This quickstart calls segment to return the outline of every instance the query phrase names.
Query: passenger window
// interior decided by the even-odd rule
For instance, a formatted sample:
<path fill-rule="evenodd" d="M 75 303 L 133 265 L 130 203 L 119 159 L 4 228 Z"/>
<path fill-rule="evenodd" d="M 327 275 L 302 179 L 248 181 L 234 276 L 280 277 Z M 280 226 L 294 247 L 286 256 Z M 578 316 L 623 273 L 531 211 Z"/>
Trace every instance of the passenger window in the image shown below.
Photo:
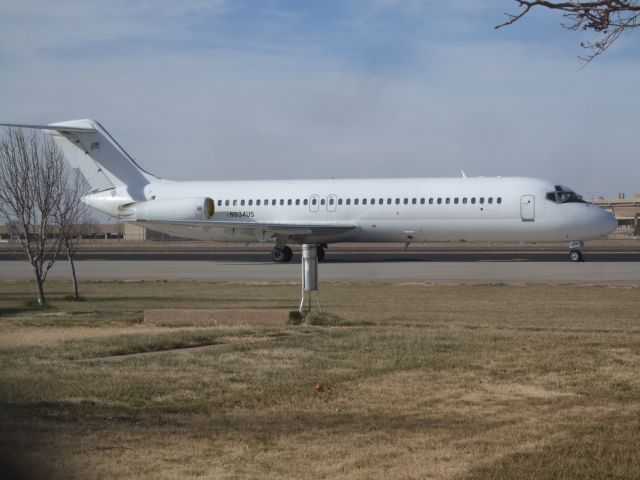
<path fill-rule="evenodd" d="M 272 206 L 275 206 L 277 202 L 277 201 L 276 199 L 272 199 Z"/>
<path fill-rule="evenodd" d="M 462 200 L 463 205 L 464 204 L 467 204 L 467 199 L 465 196 Z"/>
<path fill-rule="evenodd" d="M 261 200 L 259 199 L 256 200 L 256 205 L 259 206 L 261 205 Z"/>
<path fill-rule="evenodd" d="M 480 204 L 484 204 L 484 197 L 480 197 L 479 202 Z"/>
<path fill-rule="evenodd" d="M 346 205 L 350 205 L 351 204 L 351 200 L 352 199 L 348 198 L 346 200 Z"/>
<path fill-rule="evenodd" d="M 354 205 L 358 205 L 359 204 L 359 200 L 360 199 L 356 198 L 354 200 Z"/>
<path fill-rule="evenodd" d="M 284 199 L 280 199 L 280 205 L 283 206 L 284 204 Z"/>
<path fill-rule="evenodd" d="M 425 198 L 423 197 L 421 198 L 420 199 L 420 204 L 423 205 L 425 204 Z"/>
<path fill-rule="evenodd" d="M 245 205 L 245 200 L 243 200 L 245 199 L 241 200 L 240 205 L 243 206 Z"/>
<path fill-rule="evenodd" d="M 417 200 L 416 198 L 412 198 L 412 203 L 413 205 L 417 204 Z"/>
<path fill-rule="evenodd" d="M 501 197 L 497 197 L 497 203 L 500 204 L 502 203 L 502 199 Z"/>
<path fill-rule="evenodd" d="M 317 205 L 317 200 L 316 198 L 312 198 L 312 201 L 311 202 L 313 206 Z"/>
<path fill-rule="evenodd" d="M 407 205 L 408 203 L 408 198 L 405 197 L 404 200 L 404 204 Z"/>
<path fill-rule="evenodd" d="M 445 201 L 446 204 L 450 204 L 450 199 L 448 196 Z"/>
<path fill-rule="evenodd" d="M 384 200 L 383 198 L 379 198 L 379 205 L 383 205 L 384 201 Z"/>
<path fill-rule="evenodd" d="M 323 197 L 321 200 L 321 205 L 325 205 L 326 203 L 326 201 Z"/>
<path fill-rule="evenodd" d="M 435 202 L 432 200 L 434 200 L 433 198 L 429 198 L 429 204 L 431 205 Z"/>
<path fill-rule="evenodd" d="M 288 199 L 287 202 L 287 203 L 290 207 L 292 204 L 292 199 Z"/>
<path fill-rule="evenodd" d="M 225 200 L 225 206 L 229 206 L 230 202 L 229 200 Z"/>
<path fill-rule="evenodd" d="M 222 206 L 222 200 L 218 200 L 217 203 L 218 206 Z"/>
<path fill-rule="evenodd" d="M 303 205 L 307 206 L 308 204 L 308 199 L 305 198 L 303 201 Z"/>
<path fill-rule="evenodd" d="M 295 205 L 298 206 L 300 205 L 300 199 L 296 199 L 295 201 Z"/>
<path fill-rule="evenodd" d="M 329 200 L 329 205 L 334 205 L 335 201 L 333 197 L 332 196 Z"/>
<path fill-rule="evenodd" d="M 342 205 L 343 203 L 343 199 L 341 198 L 339 199 L 338 200 L 338 205 Z"/>
<path fill-rule="evenodd" d="M 364 205 L 367 205 L 367 200 L 365 197 L 362 201 L 363 206 Z"/>
<path fill-rule="evenodd" d="M 493 198 L 491 197 L 488 198 L 488 203 L 491 204 L 493 203 Z"/>
<path fill-rule="evenodd" d="M 387 204 L 390 205 L 392 204 L 392 200 L 391 198 L 387 198 Z"/>
<path fill-rule="evenodd" d="M 476 199 L 477 198 L 473 197 L 471 199 L 471 204 L 475 204 L 476 203 Z"/>
<path fill-rule="evenodd" d="M 437 204 L 440 204 L 438 205 L 442 204 L 442 198 L 438 198 L 437 200 Z"/>
<path fill-rule="evenodd" d="M 237 200 L 233 200 L 233 206 L 237 206 Z"/>
<path fill-rule="evenodd" d="M 400 198 L 396 198 L 395 201 L 395 202 L 397 205 L 400 204 Z"/>
<path fill-rule="evenodd" d="M 459 204 L 459 199 L 460 198 L 456 197 L 454 199 L 454 204 L 457 204 L 455 205 Z"/>

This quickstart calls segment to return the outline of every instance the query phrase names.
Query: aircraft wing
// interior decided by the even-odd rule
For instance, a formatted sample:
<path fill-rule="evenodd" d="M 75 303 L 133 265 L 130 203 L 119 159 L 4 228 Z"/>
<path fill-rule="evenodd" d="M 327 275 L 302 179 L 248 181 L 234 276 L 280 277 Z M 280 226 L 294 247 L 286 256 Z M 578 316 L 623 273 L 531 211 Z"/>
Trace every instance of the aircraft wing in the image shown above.
<path fill-rule="evenodd" d="M 313 235 L 338 235 L 346 233 L 357 228 L 357 225 L 342 223 L 292 223 L 286 222 L 278 223 L 235 220 L 168 220 L 164 221 L 154 220 L 143 220 L 139 219 L 134 222 L 153 230 L 155 225 L 162 227 L 172 226 L 179 227 L 200 227 L 206 230 L 219 228 L 234 231 L 239 234 L 254 234 L 267 237 L 277 235 L 299 236 L 301 237 Z"/>

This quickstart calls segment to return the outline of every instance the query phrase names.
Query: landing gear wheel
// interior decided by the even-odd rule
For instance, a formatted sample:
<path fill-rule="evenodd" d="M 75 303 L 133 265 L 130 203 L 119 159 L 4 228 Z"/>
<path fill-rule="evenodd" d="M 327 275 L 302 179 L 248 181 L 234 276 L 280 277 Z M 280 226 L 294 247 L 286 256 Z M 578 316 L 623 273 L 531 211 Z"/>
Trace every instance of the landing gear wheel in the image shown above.
<path fill-rule="evenodd" d="M 272 258 L 274 262 L 279 263 L 288 263 L 292 259 L 293 253 L 290 247 L 286 246 L 282 248 L 274 248 L 272 251 Z"/>
<path fill-rule="evenodd" d="M 317 255 L 318 261 L 323 261 L 324 257 L 325 257 L 325 251 L 323 247 L 319 245 L 317 247 Z"/>
<path fill-rule="evenodd" d="M 583 261 L 583 256 L 581 251 L 577 250 L 571 250 L 569 254 L 569 260 L 572 262 L 579 262 Z"/>

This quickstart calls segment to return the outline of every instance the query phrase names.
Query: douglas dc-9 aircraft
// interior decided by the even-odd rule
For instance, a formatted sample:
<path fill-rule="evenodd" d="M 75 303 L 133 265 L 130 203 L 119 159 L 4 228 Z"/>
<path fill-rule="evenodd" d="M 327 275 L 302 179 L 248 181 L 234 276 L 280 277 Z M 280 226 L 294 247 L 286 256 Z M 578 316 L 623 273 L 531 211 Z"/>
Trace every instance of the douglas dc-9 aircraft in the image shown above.
<path fill-rule="evenodd" d="M 582 261 L 582 241 L 604 236 L 616 228 L 617 222 L 611 214 L 585 201 L 571 189 L 552 182 L 530 178 L 458 178 L 249 181 L 170 181 L 156 177 L 140 167 L 97 121 L 86 119 L 42 125 L 2 124 L 6 126 L 41 129 L 53 136 L 71 166 L 79 169 L 92 188 L 82 200 L 92 207 L 109 215 L 160 232 L 191 239 L 230 242 L 276 242 L 271 254 L 275 262 L 289 262 L 293 253 L 288 244 L 316 244 L 319 259 L 324 258 L 324 247 L 333 242 L 400 242 L 405 243 L 439 241 L 500 242 L 569 242 L 571 261 Z"/>

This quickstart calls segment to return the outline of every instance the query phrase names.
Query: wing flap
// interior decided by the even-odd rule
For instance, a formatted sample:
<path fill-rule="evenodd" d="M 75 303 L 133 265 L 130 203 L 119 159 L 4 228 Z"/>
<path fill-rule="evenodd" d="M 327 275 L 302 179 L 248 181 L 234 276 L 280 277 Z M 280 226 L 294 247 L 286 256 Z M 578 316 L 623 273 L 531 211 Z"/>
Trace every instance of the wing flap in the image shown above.
<path fill-rule="evenodd" d="M 329 235 L 345 233 L 356 228 L 354 224 L 323 224 L 276 223 L 264 222 L 232 221 L 219 220 L 185 221 L 168 221 L 138 220 L 134 223 L 153 229 L 153 225 L 168 226 L 191 227 L 200 227 L 204 229 L 212 229 L 219 228 L 238 232 L 255 234 L 257 232 L 267 233 L 272 235 L 276 234 L 294 236 L 302 236 L 316 234 Z"/>

